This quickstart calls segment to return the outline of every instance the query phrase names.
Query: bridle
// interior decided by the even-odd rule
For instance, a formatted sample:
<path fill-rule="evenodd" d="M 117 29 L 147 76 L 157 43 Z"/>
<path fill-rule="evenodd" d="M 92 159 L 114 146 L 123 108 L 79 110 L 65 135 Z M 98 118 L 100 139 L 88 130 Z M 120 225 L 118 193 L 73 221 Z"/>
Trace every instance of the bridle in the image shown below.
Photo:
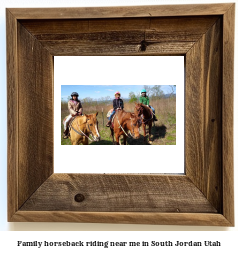
<path fill-rule="evenodd" d="M 136 106 L 136 108 L 138 112 L 138 116 L 141 116 L 143 113 L 143 107 L 141 106 Z"/>
<path fill-rule="evenodd" d="M 91 134 L 93 138 L 93 140 L 82 131 L 79 126 L 80 126 L 84 124 L 84 123 L 80 125 L 78 125 L 77 120 L 76 122 L 78 129 L 80 132 L 79 132 L 72 126 L 73 122 L 72 121 L 71 127 L 76 133 L 82 136 L 84 136 L 90 140 L 91 141 L 97 141 L 97 140 L 94 136 L 91 129 L 90 128 L 88 121 L 90 119 L 87 119 L 86 122 L 87 128 L 89 132 L 89 134 Z M 73 120 L 74 121 L 76 118 Z"/>
<path fill-rule="evenodd" d="M 133 134 L 131 134 L 131 132 L 129 137 L 128 135 L 123 128 L 120 123 L 118 117 L 116 113 L 117 120 L 119 125 L 119 129 L 120 127 L 124 133 L 127 137 L 132 138 L 134 134 L 135 137 L 135 133 L 132 122 L 132 118 L 130 116 L 132 131 L 133 129 Z M 130 133 L 130 130 L 129 131 Z"/>
<path fill-rule="evenodd" d="M 132 136 L 135 136 L 135 133 L 133 125 L 134 126 L 132 123 L 132 118 L 130 118 L 131 122 L 131 125 L 133 133 Z M 138 122 L 138 120 L 136 121 Z M 140 123 L 138 123 L 138 124 L 139 124 Z"/>
<path fill-rule="evenodd" d="M 138 107 L 137 105 L 136 108 L 138 113 L 138 117 L 141 117 L 142 121 L 143 125 L 144 124 L 153 119 L 153 114 L 151 114 L 151 118 L 149 119 L 145 119 L 143 116 L 143 107 L 141 106 Z M 151 113 L 153 113 L 152 111 Z"/>

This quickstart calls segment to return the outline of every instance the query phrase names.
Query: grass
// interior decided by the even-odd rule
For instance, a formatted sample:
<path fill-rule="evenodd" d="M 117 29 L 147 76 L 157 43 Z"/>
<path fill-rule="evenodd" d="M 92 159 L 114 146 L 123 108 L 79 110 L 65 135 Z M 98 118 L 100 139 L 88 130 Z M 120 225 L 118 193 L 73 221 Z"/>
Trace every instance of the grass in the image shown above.
<path fill-rule="evenodd" d="M 156 101 L 152 101 L 151 105 L 155 108 L 158 121 L 153 124 L 152 129 L 152 145 L 176 145 L 176 102 L 175 98 L 171 99 L 165 99 L 163 98 Z M 107 120 L 106 115 L 109 110 L 113 106 L 109 105 L 101 104 L 91 105 L 89 102 L 88 105 L 83 105 L 85 115 L 93 113 L 98 112 L 97 118 L 99 123 L 99 131 L 101 136 L 101 140 L 99 142 L 89 141 L 89 145 L 113 145 L 111 136 L 110 128 L 106 127 Z M 140 127 L 140 138 L 136 140 L 134 139 L 127 139 L 127 145 L 144 145 L 143 131 Z M 68 115 L 67 103 L 62 103 L 61 114 L 61 134 L 63 133 L 63 125 L 62 123 L 65 116 Z M 124 109 L 128 112 L 134 112 L 134 104 L 129 103 L 125 103 L 125 107 Z M 71 145 L 70 139 L 63 139 L 61 135 L 61 144 L 64 145 Z M 123 139 L 121 136 L 121 142 L 123 145 Z M 147 127 L 147 138 L 148 136 L 148 125 Z M 103 108 L 103 114 L 101 113 Z"/>

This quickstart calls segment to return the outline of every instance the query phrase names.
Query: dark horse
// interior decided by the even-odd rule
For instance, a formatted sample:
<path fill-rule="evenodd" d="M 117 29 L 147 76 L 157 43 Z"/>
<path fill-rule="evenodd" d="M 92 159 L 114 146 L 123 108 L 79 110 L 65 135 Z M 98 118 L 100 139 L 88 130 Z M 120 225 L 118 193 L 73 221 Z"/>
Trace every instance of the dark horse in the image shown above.
<path fill-rule="evenodd" d="M 119 144 L 119 139 L 121 135 L 123 135 L 124 145 L 126 145 L 126 141 L 127 137 L 131 137 L 132 136 L 133 138 L 138 139 L 140 135 L 139 132 L 139 121 L 138 117 L 135 116 L 135 114 L 128 112 L 123 111 L 125 110 L 118 110 L 115 114 L 112 120 L 112 123 L 110 127 L 111 133 L 113 140 L 113 145 L 114 143 L 114 135 L 115 133 L 116 143 L 118 146 Z"/>
<path fill-rule="evenodd" d="M 147 106 L 141 103 L 135 103 L 135 105 L 134 112 L 137 117 L 140 117 L 142 126 L 143 127 L 144 135 L 144 143 L 146 143 L 146 125 L 150 126 L 149 127 L 149 141 L 150 145 L 152 143 L 151 138 L 151 131 L 153 120 L 153 114 L 150 108 Z"/>

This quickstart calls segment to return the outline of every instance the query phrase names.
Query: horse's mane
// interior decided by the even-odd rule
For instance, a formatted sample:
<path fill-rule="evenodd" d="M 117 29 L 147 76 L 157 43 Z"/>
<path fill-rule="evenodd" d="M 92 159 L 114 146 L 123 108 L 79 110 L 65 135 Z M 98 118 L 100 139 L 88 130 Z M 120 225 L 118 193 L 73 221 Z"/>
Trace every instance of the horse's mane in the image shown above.
<path fill-rule="evenodd" d="M 137 106 L 141 107 L 140 106 L 144 109 L 142 110 L 145 110 L 149 117 L 151 115 L 151 111 L 149 107 L 141 103 L 137 103 Z"/>

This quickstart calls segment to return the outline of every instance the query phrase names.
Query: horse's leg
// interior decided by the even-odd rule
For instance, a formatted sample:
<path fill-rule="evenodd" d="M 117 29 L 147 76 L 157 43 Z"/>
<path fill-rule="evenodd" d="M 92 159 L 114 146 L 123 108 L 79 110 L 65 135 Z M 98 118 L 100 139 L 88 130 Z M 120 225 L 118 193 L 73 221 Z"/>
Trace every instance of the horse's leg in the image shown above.
<path fill-rule="evenodd" d="M 123 136 L 124 145 L 126 145 L 127 138 L 125 134 Z"/>
<path fill-rule="evenodd" d="M 114 132 L 113 128 L 110 127 L 112 139 L 113 146 L 114 144 Z"/>
<path fill-rule="evenodd" d="M 82 143 L 84 144 L 82 145 L 88 145 L 88 140 L 85 136 Z"/>
<path fill-rule="evenodd" d="M 116 145 L 119 145 L 119 141 L 120 135 L 119 134 L 115 134 L 116 141 Z"/>
<path fill-rule="evenodd" d="M 76 145 L 75 141 L 75 137 L 74 137 L 73 133 L 70 133 L 70 137 L 71 143 L 72 145 Z"/>
<path fill-rule="evenodd" d="M 152 120 L 149 124 L 149 143 L 151 144 L 152 143 L 151 138 L 151 132 L 152 124 Z"/>
<path fill-rule="evenodd" d="M 77 142 L 75 140 L 71 140 L 72 145 L 77 145 Z"/>
<path fill-rule="evenodd" d="M 144 143 L 146 143 L 146 124 L 143 124 L 143 128 L 144 136 Z"/>
<path fill-rule="evenodd" d="M 76 145 L 79 145 L 80 143 L 80 138 L 77 138 L 76 141 Z"/>

